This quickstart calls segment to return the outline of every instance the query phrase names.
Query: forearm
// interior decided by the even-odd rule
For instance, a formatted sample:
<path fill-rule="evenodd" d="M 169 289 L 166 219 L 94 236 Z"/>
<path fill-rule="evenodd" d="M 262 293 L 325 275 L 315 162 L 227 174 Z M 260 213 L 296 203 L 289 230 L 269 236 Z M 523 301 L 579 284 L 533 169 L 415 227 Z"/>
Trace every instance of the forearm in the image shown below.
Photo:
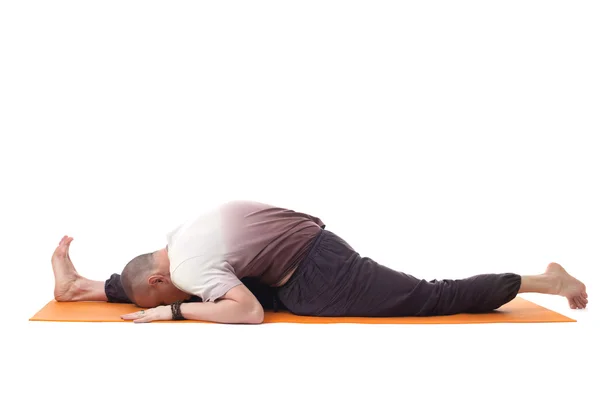
<path fill-rule="evenodd" d="M 260 304 L 249 306 L 239 303 L 233 300 L 225 299 L 215 302 L 183 303 L 180 308 L 183 317 L 190 320 L 197 320 L 221 323 L 242 324 L 259 324 L 263 322 L 264 316 L 264 311 Z"/>

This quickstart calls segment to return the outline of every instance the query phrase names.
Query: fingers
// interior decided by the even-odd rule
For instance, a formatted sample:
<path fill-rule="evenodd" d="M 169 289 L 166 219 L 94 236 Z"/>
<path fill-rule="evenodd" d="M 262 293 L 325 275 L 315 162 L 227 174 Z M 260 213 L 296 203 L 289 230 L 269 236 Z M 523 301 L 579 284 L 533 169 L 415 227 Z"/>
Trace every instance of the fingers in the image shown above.
<path fill-rule="evenodd" d="M 165 313 L 165 309 L 162 307 L 157 307 L 159 308 L 154 308 L 131 313 L 120 316 L 124 320 L 131 320 L 135 323 L 144 323 L 158 320 L 162 320 L 171 319 L 171 315 L 170 308 L 168 309 L 168 313 Z"/>
<path fill-rule="evenodd" d="M 139 311 L 137 312 L 131 313 L 123 315 L 121 315 L 121 318 L 125 320 L 134 320 L 144 316 L 145 312 Z"/>
<path fill-rule="evenodd" d="M 151 316 L 147 315 L 145 317 L 133 320 L 134 323 L 146 323 L 150 322 L 154 320 Z"/>
<path fill-rule="evenodd" d="M 155 318 L 155 316 L 152 310 L 145 310 L 147 311 L 142 310 L 137 312 L 126 314 L 121 316 L 122 319 L 127 320 L 131 320 L 135 323 L 144 323 L 153 321 Z"/>

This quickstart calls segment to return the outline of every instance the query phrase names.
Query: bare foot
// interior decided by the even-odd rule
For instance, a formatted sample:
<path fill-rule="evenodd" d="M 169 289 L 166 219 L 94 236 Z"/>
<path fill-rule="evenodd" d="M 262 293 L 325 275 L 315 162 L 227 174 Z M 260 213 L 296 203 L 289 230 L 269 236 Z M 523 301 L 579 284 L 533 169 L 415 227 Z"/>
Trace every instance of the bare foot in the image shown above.
<path fill-rule="evenodd" d="M 54 296 L 57 301 L 75 301 L 75 298 L 78 292 L 78 283 L 82 278 L 77 272 L 69 256 L 69 247 L 73 239 L 72 237 L 64 236 L 53 254 L 51 259 L 55 280 Z"/>
<path fill-rule="evenodd" d="M 565 269 L 559 264 L 553 262 L 548 265 L 545 274 L 554 277 L 557 281 L 557 287 L 556 294 L 563 296 L 567 298 L 572 309 L 581 309 L 585 308 L 588 302 L 588 297 L 585 286 L 583 283 L 567 273 Z"/>

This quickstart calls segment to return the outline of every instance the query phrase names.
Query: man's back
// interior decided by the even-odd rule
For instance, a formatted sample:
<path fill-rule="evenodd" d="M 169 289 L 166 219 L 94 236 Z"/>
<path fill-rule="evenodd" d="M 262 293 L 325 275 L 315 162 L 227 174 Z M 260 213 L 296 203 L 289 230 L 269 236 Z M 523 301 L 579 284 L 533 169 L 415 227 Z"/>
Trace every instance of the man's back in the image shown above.
<path fill-rule="evenodd" d="M 204 301 L 215 299 L 234 286 L 244 277 L 257 277 L 266 285 L 277 286 L 300 261 L 312 241 L 325 225 L 320 219 L 306 214 L 257 202 L 236 201 L 227 203 L 184 224 L 168 235 L 168 248 L 173 282 L 193 282 L 194 293 L 202 297 Z"/>

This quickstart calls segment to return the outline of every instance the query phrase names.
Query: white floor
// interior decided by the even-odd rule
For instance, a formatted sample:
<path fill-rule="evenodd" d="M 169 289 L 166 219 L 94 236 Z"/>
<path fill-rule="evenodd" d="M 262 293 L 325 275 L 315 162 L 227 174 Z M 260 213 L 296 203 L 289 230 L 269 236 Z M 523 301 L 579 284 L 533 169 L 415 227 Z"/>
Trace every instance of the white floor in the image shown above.
<path fill-rule="evenodd" d="M 1 299 L 0 399 L 49 398 L 86 400 L 141 399 L 388 399 L 600 399 L 597 284 L 600 215 L 598 118 L 600 3 L 531 1 L 357 2 L 320 0 L 316 2 L 76 2 L 72 1 L 0 2 L 0 131 L 1 135 L 0 258 L 3 267 Z M 316 215 L 364 255 L 427 279 L 461 277 L 488 272 L 539 273 L 554 260 L 587 284 L 590 302 L 588 311 L 571 311 L 563 299 L 524 295 L 579 321 L 560 324 L 425 325 L 293 325 L 231 326 L 198 324 L 34 323 L 27 320 L 53 296 L 50 257 L 62 234 L 75 237 L 72 256 L 81 274 L 100 280 L 121 269 L 131 257 L 164 246 L 165 233 L 210 204 L 240 198 L 267 202 Z"/>
<path fill-rule="evenodd" d="M 41 395 L 64 399 L 161 398 L 180 396 L 227 399 L 246 398 L 441 398 L 505 399 L 536 398 L 598 398 L 598 318 L 593 306 L 583 311 L 568 310 L 563 299 L 526 295 L 524 297 L 576 319 L 577 323 L 454 325 L 314 325 L 268 324 L 257 326 L 196 325 L 105 323 L 61 323 L 27 322 L 24 314 L 13 327 L 3 357 L 5 381 L 2 386 L 5 398 L 22 398 Z"/>

